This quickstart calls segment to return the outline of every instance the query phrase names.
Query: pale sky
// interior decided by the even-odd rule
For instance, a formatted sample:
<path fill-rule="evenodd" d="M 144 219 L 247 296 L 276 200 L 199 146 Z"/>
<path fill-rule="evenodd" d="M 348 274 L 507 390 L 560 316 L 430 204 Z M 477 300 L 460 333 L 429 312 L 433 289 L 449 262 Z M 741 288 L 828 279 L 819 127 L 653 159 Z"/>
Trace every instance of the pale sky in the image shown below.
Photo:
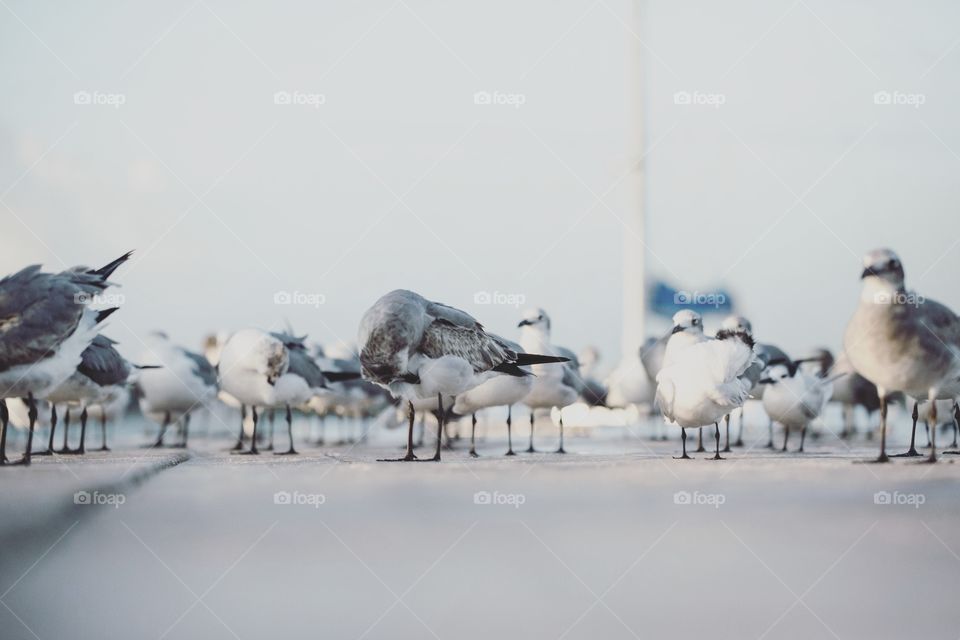
<path fill-rule="evenodd" d="M 107 331 L 132 358 L 143 348 L 138 337 L 155 328 L 194 348 L 208 331 L 248 327 L 279 328 L 286 320 L 318 341 L 354 340 L 359 316 L 379 295 L 399 286 L 465 309 L 494 331 L 515 338 L 518 309 L 473 302 L 478 291 L 518 296 L 550 312 L 557 342 L 575 349 L 595 343 L 611 367 L 619 352 L 623 242 L 637 207 L 631 169 L 643 153 L 634 143 L 634 76 L 643 69 L 645 104 L 648 272 L 692 291 L 722 285 L 733 291 L 760 338 L 796 352 L 821 344 L 837 348 L 858 293 L 859 255 L 881 244 L 897 249 L 907 268 L 908 287 L 960 309 L 960 179 L 960 87 L 960 6 L 952 2 L 648 1 L 643 21 L 635 21 L 628 1 L 442 3 L 408 0 L 343 3 L 282 2 L 245 6 L 223 0 L 138 3 L 5 1 L 0 8 L 0 216 L 3 222 L 2 274 L 39 262 L 54 270 L 79 263 L 101 264 L 132 248 L 137 257 L 116 274 L 125 302 Z M 275 305 L 277 292 L 299 292 L 308 304 Z M 476 92 L 491 92 L 495 104 L 475 104 Z M 297 104 L 275 104 L 277 91 L 287 91 Z M 903 104 L 875 104 L 878 90 Z M 705 104 L 676 104 L 677 91 Z M 75 92 L 88 92 L 92 104 L 75 104 Z M 632 59 L 641 38 L 642 65 Z"/>

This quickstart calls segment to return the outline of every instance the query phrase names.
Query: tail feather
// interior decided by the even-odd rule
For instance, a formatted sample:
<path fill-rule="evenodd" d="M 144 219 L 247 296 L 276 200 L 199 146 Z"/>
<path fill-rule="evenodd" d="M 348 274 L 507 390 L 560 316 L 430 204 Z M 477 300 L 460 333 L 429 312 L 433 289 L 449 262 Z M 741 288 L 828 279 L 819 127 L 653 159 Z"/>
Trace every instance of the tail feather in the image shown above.
<path fill-rule="evenodd" d="M 116 311 L 120 308 L 118 307 L 113 307 L 98 311 L 95 320 L 95 324 L 100 324 Z"/>
<path fill-rule="evenodd" d="M 515 365 L 522 366 L 540 364 L 568 362 L 570 359 L 566 357 L 524 353 L 518 353 Z"/>
<path fill-rule="evenodd" d="M 88 273 L 99 276 L 103 280 L 107 280 L 119 266 L 128 260 L 134 251 L 130 251 L 99 269 L 89 271 Z"/>

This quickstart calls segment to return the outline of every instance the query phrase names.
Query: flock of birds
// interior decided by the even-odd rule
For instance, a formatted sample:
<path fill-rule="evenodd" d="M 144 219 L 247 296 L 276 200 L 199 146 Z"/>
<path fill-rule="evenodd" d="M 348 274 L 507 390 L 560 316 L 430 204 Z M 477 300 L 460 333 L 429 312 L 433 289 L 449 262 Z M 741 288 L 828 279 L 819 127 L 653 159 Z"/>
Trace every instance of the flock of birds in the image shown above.
<path fill-rule="evenodd" d="M 477 413 L 492 407 L 507 407 L 507 456 L 513 456 L 512 408 L 519 403 L 529 408 L 529 452 L 534 452 L 535 415 L 581 403 L 605 405 L 612 391 L 587 374 L 591 352 L 581 361 L 573 352 L 551 343 L 551 319 L 541 308 L 522 313 L 518 343 L 488 332 L 471 314 L 400 289 L 378 299 L 359 320 L 359 352 L 327 352 L 291 331 L 268 332 L 250 328 L 209 338 L 203 355 L 178 346 L 161 333 L 149 335 L 138 363 L 128 362 L 101 331 L 115 308 L 95 309 L 97 299 L 111 284 L 110 277 L 132 255 L 128 253 L 100 268 L 78 267 L 50 274 L 33 265 L 0 280 L 0 463 L 29 465 L 33 455 L 85 454 L 87 422 L 91 415 L 101 420 L 101 450 L 108 450 L 106 421 L 123 414 L 133 392 L 142 414 L 160 426 L 154 446 L 163 446 L 169 427 L 179 426 L 177 446 L 187 448 L 191 412 L 218 402 L 241 412 L 235 453 L 259 454 L 263 440 L 261 417 L 269 415 L 269 449 L 273 448 L 273 412 L 285 414 L 289 447 L 278 454 L 294 454 L 293 411 L 346 415 L 363 419 L 404 406 L 407 414 L 406 454 L 395 461 L 416 461 L 415 416 L 433 414 L 438 425 L 433 460 L 440 460 L 446 425 L 453 417 L 471 417 L 470 455 L 476 456 Z M 893 399 L 913 400 L 913 428 L 908 456 L 921 456 L 915 447 L 917 422 L 921 414 L 933 425 L 926 462 L 937 461 L 936 434 L 938 414 L 953 414 L 955 452 L 960 413 L 960 318 L 945 306 L 906 291 L 902 264 L 894 252 L 881 248 L 864 257 L 863 286 L 857 309 L 845 332 L 843 353 L 836 361 L 827 349 L 801 359 L 791 359 L 782 349 L 756 341 L 750 321 L 737 315 L 726 319 L 712 337 L 705 332 L 702 316 L 691 310 L 679 310 L 667 335 L 649 339 L 640 351 L 635 368 L 645 374 L 656 392 L 646 399 L 620 392 L 626 402 L 652 401 L 668 425 L 680 427 L 683 459 L 687 459 L 687 429 L 698 429 L 698 451 L 704 451 L 703 428 L 712 428 L 715 442 L 713 460 L 743 443 L 743 407 L 750 400 L 760 401 L 769 419 L 768 447 L 773 448 L 774 422 L 783 426 L 782 451 L 786 451 L 791 432 L 800 432 L 799 452 L 803 452 L 808 430 L 831 400 L 844 404 L 846 426 L 856 406 L 880 413 L 880 452 L 877 462 L 889 462 L 886 446 L 888 406 Z M 27 427 L 25 453 L 13 462 L 5 455 L 10 417 Z M 41 401 L 49 408 L 47 450 L 33 451 Z M 81 430 L 78 448 L 69 447 L 70 411 L 79 411 Z M 63 408 L 62 447 L 56 449 L 57 407 Z M 739 436 L 731 446 L 730 425 L 732 415 L 739 415 Z M 563 413 L 559 411 L 559 454 L 564 454 Z M 725 426 L 725 444 L 721 450 L 721 421 Z"/>

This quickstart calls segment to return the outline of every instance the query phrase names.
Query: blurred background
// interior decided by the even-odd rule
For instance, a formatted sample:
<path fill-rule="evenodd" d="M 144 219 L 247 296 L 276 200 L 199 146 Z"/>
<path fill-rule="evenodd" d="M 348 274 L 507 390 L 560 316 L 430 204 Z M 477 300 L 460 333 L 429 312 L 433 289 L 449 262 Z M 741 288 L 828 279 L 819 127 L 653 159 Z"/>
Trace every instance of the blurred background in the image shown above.
<path fill-rule="evenodd" d="M 382 293 L 401 286 L 470 311 L 493 330 L 512 337 L 520 306 L 543 306 L 553 317 L 555 341 L 575 347 L 596 343 L 611 367 L 620 358 L 625 299 L 635 302 L 637 278 L 691 292 L 725 291 L 736 310 L 753 318 L 756 334 L 793 352 L 819 343 L 836 349 L 858 293 L 859 255 L 878 245 L 894 246 L 906 263 L 908 286 L 958 307 L 960 130 L 955 119 L 960 100 L 960 5 L 940 0 L 917 3 L 813 0 L 753 2 L 586 0 L 465 5 L 417 0 L 385 0 L 356 4 L 291 2 L 244 5 L 217 0 L 138 4 L 101 0 L 87 3 L 2 0 L 0 30 L 0 212 L 4 230 L 0 269 L 5 274 L 37 261 L 54 270 L 80 263 L 101 264 L 132 248 L 136 258 L 118 274 L 124 306 L 108 330 L 128 355 L 141 351 L 141 335 L 160 327 L 181 343 L 197 345 L 208 332 L 252 325 L 275 330 L 286 320 L 320 342 L 353 341 L 360 314 Z M 666 321 L 650 312 L 647 328 L 626 333 L 660 332 Z"/>

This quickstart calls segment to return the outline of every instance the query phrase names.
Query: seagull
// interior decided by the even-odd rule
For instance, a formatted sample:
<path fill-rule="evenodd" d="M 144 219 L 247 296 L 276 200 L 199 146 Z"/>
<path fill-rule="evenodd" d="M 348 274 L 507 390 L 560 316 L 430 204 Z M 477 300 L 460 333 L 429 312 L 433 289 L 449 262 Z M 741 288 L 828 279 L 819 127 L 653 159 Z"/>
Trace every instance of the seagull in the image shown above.
<path fill-rule="evenodd" d="M 673 325 L 666 343 L 660 365 L 660 371 L 677 359 L 678 355 L 690 346 L 711 340 L 704 332 L 702 317 L 698 312 L 685 309 L 675 313 L 672 319 Z M 698 433 L 698 446 L 695 452 L 705 452 L 702 429 Z M 685 436 L 685 431 L 681 434 Z"/>
<path fill-rule="evenodd" d="M 803 454 L 807 429 L 810 423 L 822 414 L 832 392 L 832 380 L 815 375 L 803 370 L 801 363 L 812 359 L 791 361 L 775 361 L 770 363 L 768 375 L 759 382 L 767 386 L 763 396 L 763 406 L 771 419 L 784 425 L 784 439 L 781 451 L 786 452 L 790 431 L 795 428 L 801 430 L 801 441 L 798 452 Z"/>
<path fill-rule="evenodd" d="M 512 448 L 512 406 L 521 401 L 528 395 L 534 383 L 533 374 L 522 376 L 496 376 L 469 390 L 456 396 L 453 410 L 456 414 L 463 415 L 471 414 L 471 439 L 470 456 L 477 457 L 475 445 L 476 412 L 487 407 L 507 406 L 507 414 L 508 450 L 505 455 L 510 456 L 516 455 Z M 498 340 L 518 354 L 524 353 L 523 348 L 517 343 L 495 336 Z"/>
<path fill-rule="evenodd" d="M 57 453 L 77 454 L 82 455 L 86 453 L 85 440 L 89 406 L 105 403 L 108 404 L 125 395 L 126 386 L 134 368 L 114 347 L 115 342 L 102 334 L 96 336 L 91 344 L 81 353 L 81 363 L 70 377 L 55 389 L 47 394 L 45 398 L 50 404 L 50 430 L 47 450 L 41 454 L 50 455 L 54 453 L 54 438 L 57 421 L 56 404 L 68 404 L 64 428 L 64 447 Z M 81 428 L 80 442 L 77 449 L 70 449 L 68 445 L 69 413 L 71 405 L 77 405 L 81 410 L 80 416 Z M 104 447 L 106 446 L 105 425 L 101 423 Z"/>
<path fill-rule="evenodd" d="M 8 463 L 5 454 L 8 417 L 5 398 L 25 398 L 30 406 L 30 426 L 25 453 L 19 464 L 30 465 L 33 434 L 37 411 L 35 401 L 54 389 L 72 375 L 81 361 L 81 355 L 97 335 L 98 327 L 117 307 L 98 311 L 90 307 L 95 298 L 112 284 L 107 280 L 117 268 L 130 258 L 128 253 L 98 269 L 79 266 L 56 274 L 42 272 L 39 265 L 33 265 L 0 280 L 0 465 Z"/>
<path fill-rule="evenodd" d="M 242 403 L 242 417 L 246 412 L 246 407 L 250 407 L 253 425 L 250 450 L 239 452 L 245 455 L 259 455 L 257 444 L 258 407 L 265 408 L 276 406 L 282 399 L 291 381 L 285 381 L 285 387 L 278 390 L 278 382 L 290 368 L 290 353 L 283 341 L 268 333 L 257 329 L 243 329 L 233 334 L 223 346 L 217 369 L 221 388 Z"/>
<path fill-rule="evenodd" d="M 913 404 L 911 437 L 909 451 L 899 454 L 895 454 L 889 457 L 918 457 L 922 455 L 916 448 L 915 444 L 917 423 L 920 417 L 923 416 L 927 433 L 928 447 L 930 446 L 931 440 L 930 431 L 931 427 L 930 421 L 934 422 L 932 427 L 935 431 L 938 426 L 935 416 L 940 415 L 952 416 L 955 426 L 958 414 L 956 397 L 960 396 L 960 393 L 953 393 L 952 391 L 960 392 L 957 388 L 952 390 L 948 388 L 941 392 L 940 398 L 936 400 L 936 408 L 932 411 L 930 402 L 926 400 L 914 399 Z M 956 431 L 952 447 L 956 450 Z M 954 453 L 945 451 L 943 453 Z"/>
<path fill-rule="evenodd" d="M 433 460 L 439 461 L 443 423 L 443 406 L 449 406 L 455 396 L 475 387 L 489 379 L 502 374 L 520 377 L 528 375 L 521 366 L 550 362 L 564 362 L 563 358 L 526 353 L 518 354 L 495 336 L 487 333 L 477 320 L 461 310 L 439 303 L 430 301 L 411 291 L 395 290 L 381 297 L 362 317 L 359 328 L 360 359 L 363 378 L 389 390 L 393 396 L 407 401 L 409 417 L 407 451 L 402 461 L 416 460 L 413 450 L 414 399 L 437 398 L 439 413 L 437 447 Z"/>
<path fill-rule="evenodd" d="M 687 346 L 669 359 L 658 375 L 657 399 L 666 420 L 681 427 L 683 450 L 682 459 L 690 459 L 686 451 L 686 428 L 699 428 L 713 423 L 715 427 L 716 452 L 712 460 L 721 460 L 719 420 L 734 408 L 742 406 L 753 384 L 744 374 L 756 359 L 752 337 L 746 332 L 719 330 L 714 340 L 703 341 Z"/>
<path fill-rule="evenodd" d="M 555 453 L 564 454 L 563 427 L 562 409 L 575 402 L 585 390 L 585 385 L 579 374 L 579 363 L 576 355 L 568 349 L 550 344 L 551 319 L 543 309 L 531 309 L 526 311 L 518 325 L 521 330 L 520 343 L 526 351 L 557 356 L 564 362 L 563 367 L 552 367 L 541 365 L 532 367 L 532 372 L 536 376 L 531 390 L 524 400 L 524 404 L 530 408 L 530 440 L 527 453 L 535 452 L 533 440 L 536 409 L 561 409 L 559 420 L 559 446 Z"/>
<path fill-rule="evenodd" d="M 139 402 L 142 413 L 153 421 L 161 423 L 157 440 L 149 447 L 162 447 L 165 433 L 171 422 L 179 421 L 181 425 L 181 441 L 175 447 L 186 448 L 188 439 L 190 415 L 197 406 L 205 406 L 216 398 L 218 389 L 216 371 L 206 357 L 174 344 L 164 332 L 154 332 L 146 339 L 145 348 L 139 359 L 145 369 L 139 374 L 136 384 L 140 394 Z"/>
<path fill-rule="evenodd" d="M 863 286 L 858 306 L 846 329 L 844 340 L 845 350 L 855 370 L 877 386 L 880 400 L 881 428 L 881 450 L 876 462 L 890 462 L 886 452 L 887 394 L 898 390 L 916 398 L 925 398 L 931 402 L 931 422 L 936 423 L 936 399 L 941 398 L 943 391 L 955 387 L 960 379 L 960 318 L 946 306 L 907 291 L 904 286 L 904 268 L 898 256 L 890 249 L 877 249 L 867 254 L 863 261 L 864 269 L 861 275 Z M 926 462 L 932 463 L 937 461 L 934 432 L 932 448 Z"/>
<path fill-rule="evenodd" d="M 101 446 L 96 451 L 111 451 L 107 444 L 107 422 L 113 420 L 118 420 L 123 416 L 129 403 L 130 397 L 130 391 L 127 385 L 119 388 L 118 393 L 111 399 L 90 405 L 88 410 L 92 418 L 99 418 L 101 429 Z"/>

